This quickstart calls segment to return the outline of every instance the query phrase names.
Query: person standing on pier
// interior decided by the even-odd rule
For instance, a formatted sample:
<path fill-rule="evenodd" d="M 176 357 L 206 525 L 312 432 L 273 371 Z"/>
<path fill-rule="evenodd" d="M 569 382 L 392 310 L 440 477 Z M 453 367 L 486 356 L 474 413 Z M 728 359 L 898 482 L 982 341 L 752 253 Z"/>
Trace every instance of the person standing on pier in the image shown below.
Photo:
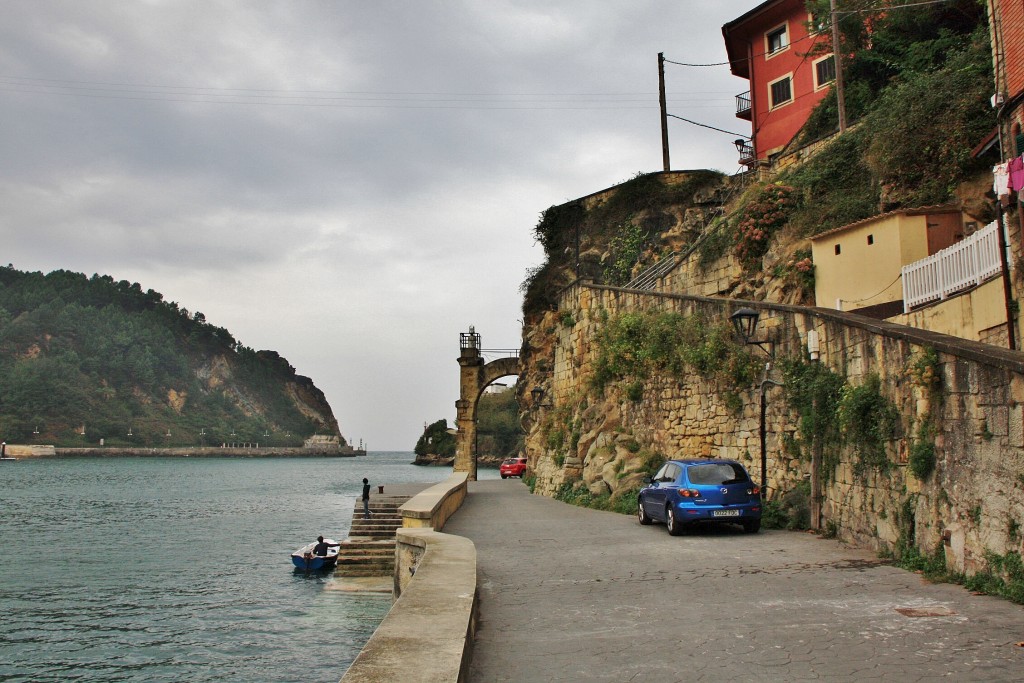
<path fill-rule="evenodd" d="M 369 504 L 370 486 L 367 478 L 363 478 L 362 497 L 364 515 L 364 519 L 369 519 L 370 515 Z"/>

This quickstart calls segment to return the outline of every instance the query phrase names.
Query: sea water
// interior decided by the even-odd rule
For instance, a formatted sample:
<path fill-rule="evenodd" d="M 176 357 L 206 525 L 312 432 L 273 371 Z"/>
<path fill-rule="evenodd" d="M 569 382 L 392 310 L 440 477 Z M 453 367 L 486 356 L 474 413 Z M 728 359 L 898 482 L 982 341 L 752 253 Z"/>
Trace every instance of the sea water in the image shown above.
<path fill-rule="evenodd" d="M 373 484 L 442 481 L 451 468 L 412 466 L 413 453 L 372 453 L 358 458 L 116 458 L 22 460 L 0 463 L 0 681 L 162 681 L 337 682 L 390 608 L 391 596 L 330 591 L 331 574 L 295 572 L 289 554 L 318 535 L 345 539 L 364 476 Z M 497 475 L 482 469 L 481 479 Z"/>

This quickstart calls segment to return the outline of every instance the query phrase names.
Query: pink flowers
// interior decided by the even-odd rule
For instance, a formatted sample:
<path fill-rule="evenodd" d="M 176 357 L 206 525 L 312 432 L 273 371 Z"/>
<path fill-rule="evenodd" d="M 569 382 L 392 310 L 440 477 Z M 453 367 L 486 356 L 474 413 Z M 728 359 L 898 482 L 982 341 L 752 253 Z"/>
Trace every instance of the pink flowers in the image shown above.
<path fill-rule="evenodd" d="M 793 189 L 787 186 L 774 184 L 763 187 L 760 195 L 746 207 L 745 216 L 738 224 L 738 236 L 734 252 L 746 269 L 758 268 L 760 259 L 768 249 L 771 236 L 786 223 L 790 211 L 795 205 L 792 195 Z"/>

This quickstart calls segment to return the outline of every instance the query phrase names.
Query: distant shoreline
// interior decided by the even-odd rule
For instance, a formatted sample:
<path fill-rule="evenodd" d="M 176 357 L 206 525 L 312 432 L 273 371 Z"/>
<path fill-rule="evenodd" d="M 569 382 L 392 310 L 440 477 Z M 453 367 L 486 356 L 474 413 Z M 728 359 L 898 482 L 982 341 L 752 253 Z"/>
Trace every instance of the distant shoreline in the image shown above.
<path fill-rule="evenodd" d="M 367 455 L 365 450 L 346 448 L 325 449 L 298 447 L 198 447 L 152 448 L 98 447 L 80 448 L 65 448 L 49 446 L 24 446 L 7 444 L 7 455 L 17 458 L 69 458 L 92 457 L 198 457 L 202 458 L 219 457 L 257 458 L 266 457 L 342 457 L 347 458 Z"/>

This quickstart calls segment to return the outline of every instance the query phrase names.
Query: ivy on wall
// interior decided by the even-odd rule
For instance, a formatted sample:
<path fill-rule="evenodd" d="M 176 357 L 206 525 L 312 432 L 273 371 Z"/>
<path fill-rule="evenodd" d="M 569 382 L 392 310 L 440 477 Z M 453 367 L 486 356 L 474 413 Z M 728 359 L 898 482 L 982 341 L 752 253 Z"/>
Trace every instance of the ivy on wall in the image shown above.
<path fill-rule="evenodd" d="M 631 380 L 628 391 L 632 400 L 642 399 L 642 381 L 655 374 L 667 373 L 680 379 L 688 370 L 710 379 L 721 380 L 726 390 L 744 391 L 753 384 L 761 365 L 744 346 L 734 340 L 732 328 L 725 322 L 712 322 L 700 315 L 685 316 L 674 312 L 640 311 L 608 319 L 596 338 L 597 355 L 590 385 L 601 393 L 612 381 Z"/>

